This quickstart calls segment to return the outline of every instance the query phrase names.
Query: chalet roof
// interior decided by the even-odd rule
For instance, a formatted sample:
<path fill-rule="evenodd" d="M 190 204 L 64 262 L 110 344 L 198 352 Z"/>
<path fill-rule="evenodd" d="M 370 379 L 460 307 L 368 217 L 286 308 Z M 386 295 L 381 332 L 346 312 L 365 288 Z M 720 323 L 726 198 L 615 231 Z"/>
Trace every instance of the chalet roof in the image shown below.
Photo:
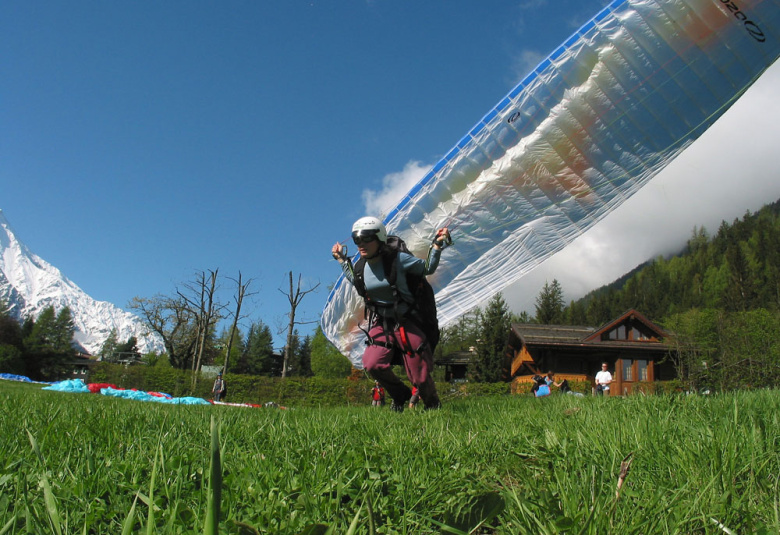
<path fill-rule="evenodd" d="M 596 329 L 592 327 L 580 326 L 546 325 L 524 323 L 522 324 L 512 324 L 512 330 L 524 343 L 547 343 L 578 342 L 590 336 Z"/>
<path fill-rule="evenodd" d="M 84 353 L 78 353 L 74 355 L 72 364 L 77 365 L 90 367 L 98 363 L 98 357 L 94 356 Z"/>
<path fill-rule="evenodd" d="M 527 346 L 574 346 L 581 347 L 597 345 L 601 347 L 645 349 L 661 349 L 666 346 L 660 341 L 669 336 L 666 332 L 635 310 L 631 309 L 620 316 L 600 327 L 553 325 L 546 325 L 523 323 L 512 324 L 509 343 L 514 347 Z M 602 340 L 602 335 L 622 324 L 627 323 L 633 321 L 643 324 L 645 329 L 653 335 L 653 339 L 645 340 Z"/>
<path fill-rule="evenodd" d="M 471 359 L 475 353 L 471 351 L 466 350 L 462 351 L 458 351 L 452 352 L 436 360 L 436 365 L 455 364 L 469 364 Z"/>

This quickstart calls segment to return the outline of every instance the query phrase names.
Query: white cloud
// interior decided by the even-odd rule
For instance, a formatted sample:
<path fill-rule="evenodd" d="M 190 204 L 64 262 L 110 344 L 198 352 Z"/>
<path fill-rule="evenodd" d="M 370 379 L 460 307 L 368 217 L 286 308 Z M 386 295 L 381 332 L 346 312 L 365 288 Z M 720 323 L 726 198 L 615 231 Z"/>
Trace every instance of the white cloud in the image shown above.
<path fill-rule="evenodd" d="M 396 206 L 405 194 L 424 177 L 431 167 L 430 165 L 424 165 L 417 161 L 409 161 L 401 172 L 388 174 L 384 177 L 381 191 L 364 190 L 362 196 L 367 215 L 372 215 L 383 218 L 389 210 Z"/>

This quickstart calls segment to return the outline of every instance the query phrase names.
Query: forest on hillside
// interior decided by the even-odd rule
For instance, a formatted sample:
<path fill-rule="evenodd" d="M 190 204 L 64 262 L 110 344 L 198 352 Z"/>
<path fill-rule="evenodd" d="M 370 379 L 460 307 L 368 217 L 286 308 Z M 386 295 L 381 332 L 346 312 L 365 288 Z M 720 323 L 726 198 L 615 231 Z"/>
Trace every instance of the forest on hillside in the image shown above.
<path fill-rule="evenodd" d="M 712 237 L 704 227 L 695 227 L 683 251 L 669 258 L 659 257 L 637 268 L 617 281 L 565 306 L 560 297 L 563 293 L 557 281 L 545 286 L 537 299 L 536 322 L 599 326 L 634 308 L 673 334 L 671 341 L 681 350 L 676 365 L 681 377 L 697 388 L 725 388 L 776 386 L 780 380 L 780 200 L 730 223 L 723 221 Z"/>
<path fill-rule="evenodd" d="M 764 207 L 756 213 L 746 213 L 742 219 L 736 219 L 730 224 L 724 221 L 712 237 L 704 227 L 695 228 L 684 250 L 671 258 L 658 258 L 638 268 L 615 283 L 597 290 L 570 304 L 565 315 L 565 323 L 599 325 L 617 316 L 629 308 L 635 308 L 652 318 L 660 318 L 694 309 L 713 308 L 731 312 L 741 312 L 757 309 L 778 310 L 780 306 L 780 200 Z"/>

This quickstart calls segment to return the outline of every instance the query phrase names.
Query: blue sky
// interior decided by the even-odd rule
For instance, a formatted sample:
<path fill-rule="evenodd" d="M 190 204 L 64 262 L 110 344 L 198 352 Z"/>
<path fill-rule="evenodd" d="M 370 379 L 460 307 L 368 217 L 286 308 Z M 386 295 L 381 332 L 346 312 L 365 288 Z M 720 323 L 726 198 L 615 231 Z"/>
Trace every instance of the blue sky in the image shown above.
<path fill-rule="evenodd" d="M 219 268 L 222 276 L 254 278 L 248 321 L 261 319 L 275 331 L 287 322 L 287 272 L 302 276 L 305 290 L 319 283 L 319 290 L 306 296 L 298 312 L 301 320 L 316 321 L 339 270 L 328 254 L 333 241 L 348 239 L 350 224 L 430 167 L 547 54 L 605 5 L 607 0 L 446 1 L 120 2 L 5 2 L 0 9 L 0 207 L 22 241 L 96 299 L 124 307 L 135 296 L 169 294 L 199 271 Z M 545 280 L 559 279 L 570 300 L 613 279 L 649 257 L 679 247 L 698 223 L 715 230 L 720 219 L 730 220 L 780 197 L 780 181 L 772 158 L 780 115 L 773 96 L 780 81 L 776 65 L 721 121 L 658 178 L 597 227 L 504 293 L 513 309 L 533 311 L 533 300 Z M 224 301 L 234 292 L 223 278 Z M 572 270 L 572 257 L 584 262 Z M 300 326 L 303 335 L 314 327 Z"/>

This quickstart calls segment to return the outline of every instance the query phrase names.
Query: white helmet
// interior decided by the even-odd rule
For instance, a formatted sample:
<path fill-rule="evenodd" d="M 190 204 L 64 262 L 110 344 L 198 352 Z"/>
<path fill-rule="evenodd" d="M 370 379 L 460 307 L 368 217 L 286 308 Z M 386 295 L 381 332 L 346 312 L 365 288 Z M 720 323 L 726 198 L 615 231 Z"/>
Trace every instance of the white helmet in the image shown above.
<path fill-rule="evenodd" d="M 387 238 L 387 232 L 384 224 L 378 218 L 369 216 L 358 220 L 353 224 L 352 231 L 352 238 L 372 236 L 376 236 L 379 241 L 386 244 Z"/>

